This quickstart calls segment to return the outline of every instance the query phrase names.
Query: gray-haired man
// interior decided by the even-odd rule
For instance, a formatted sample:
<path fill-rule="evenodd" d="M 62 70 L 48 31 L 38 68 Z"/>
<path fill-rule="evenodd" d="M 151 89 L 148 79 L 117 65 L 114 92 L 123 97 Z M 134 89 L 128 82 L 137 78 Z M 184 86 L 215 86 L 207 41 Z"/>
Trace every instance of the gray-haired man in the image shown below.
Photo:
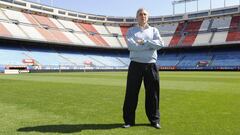
<path fill-rule="evenodd" d="M 152 126 L 158 129 L 161 128 L 160 125 L 159 99 L 159 94 L 160 90 L 159 83 L 159 78 L 158 69 L 156 65 L 157 55 L 157 50 L 163 47 L 164 45 L 163 41 L 161 37 L 157 28 L 152 27 L 148 25 L 148 13 L 145 9 L 141 8 L 137 11 L 137 16 L 138 26 L 132 27 L 128 30 L 127 35 L 127 40 L 128 48 L 130 52 L 130 56 L 131 62 L 129 66 L 128 72 L 126 92 L 123 109 L 123 118 L 125 123 L 122 128 L 127 128 L 135 125 L 135 113 L 137 105 L 139 92 L 141 86 L 142 80 L 144 81 L 145 91 L 145 98 L 146 96 L 145 105 L 146 113 L 149 120 Z"/>

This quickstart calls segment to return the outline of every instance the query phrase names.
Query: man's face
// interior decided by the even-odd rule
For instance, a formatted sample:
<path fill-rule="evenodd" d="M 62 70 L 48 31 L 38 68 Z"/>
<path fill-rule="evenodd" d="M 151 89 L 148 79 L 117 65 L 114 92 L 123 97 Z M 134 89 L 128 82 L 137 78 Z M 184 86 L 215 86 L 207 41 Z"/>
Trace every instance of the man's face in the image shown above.
<path fill-rule="evenodd" d="M 139 12 L 137 16 L 138 23 L 141 25 L 143 25 L 147 24 L 148 20 L 148 13 L 144 10 L 143 10 Z"/>

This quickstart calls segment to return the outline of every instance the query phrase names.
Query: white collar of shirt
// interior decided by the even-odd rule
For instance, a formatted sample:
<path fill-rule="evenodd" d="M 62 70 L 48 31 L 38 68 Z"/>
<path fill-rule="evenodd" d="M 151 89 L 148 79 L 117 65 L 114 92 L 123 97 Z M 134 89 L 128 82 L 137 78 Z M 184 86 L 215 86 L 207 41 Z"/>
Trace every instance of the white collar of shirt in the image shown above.
<path fill-rule="evenodd" d="M 149 24 L 145 24 L 147 25 L 145 27 L 141 27 L 138 25 L 137 25 L 141 30 L 145 30 L 145 29 L 149 28 Z"/>

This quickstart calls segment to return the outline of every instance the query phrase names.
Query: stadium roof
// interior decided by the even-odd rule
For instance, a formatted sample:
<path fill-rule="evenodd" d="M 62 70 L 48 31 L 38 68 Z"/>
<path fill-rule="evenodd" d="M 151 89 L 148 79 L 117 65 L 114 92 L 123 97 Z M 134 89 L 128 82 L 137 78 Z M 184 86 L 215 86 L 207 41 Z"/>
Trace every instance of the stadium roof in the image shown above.
<path fill-rule="evenodd" d="M 147 9 L 150 12 L 151 16 L 162 16 L 169 15 L 173 14 L 173 7 L 172 2 L 173 0 L 150 0 L 152 1 L 146 0 L 123 0 L 119 1 L 109 0 L 92 0 L 88 1 L 76 0 L 69 2 L 69 0 L 27 0 L 29 1 L 36 2 L 40 2 L 41 4 L 50 5 L 56 7 L 81 12 L 81 13 L 85 13 L 97 15 L 111 16 L 124 17 L 135 17 L 135 13 L 138 8 L 143 7 Z M 210 1 L 212 4 L 212 9 L 220 8 L 230 6 L 239 5 L 239 0 L 186 0 L 188 3 L 186 4 L 187 8 L 186 7 L 187 13 L 188 13 L 197 11 L 197 4 L 199 9 L 198 11 L 207 10 L 211 9 L 210 8 Z M 175 13 L 178 14 L 185 13 L 185 5 L 184 3 L 180 3 L 175 6 Z M 175 0 L 178 3 L 182 1 L 185 2 L 185 0 Z"/>

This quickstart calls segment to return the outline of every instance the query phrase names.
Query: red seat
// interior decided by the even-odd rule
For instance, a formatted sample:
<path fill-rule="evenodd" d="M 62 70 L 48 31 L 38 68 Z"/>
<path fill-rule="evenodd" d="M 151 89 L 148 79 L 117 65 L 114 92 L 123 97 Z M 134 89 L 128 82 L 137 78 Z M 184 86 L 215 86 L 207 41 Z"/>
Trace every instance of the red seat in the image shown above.
<path fill-rule="evenodd" d="M 226 41 L 228 42 L 231 41 L 240 41 L 240 32 L 239 28 L 240 20 L 240 16 L 233 16 L 231 22 L 229 30 Z"/>
<path fill-rule="evenodd" d="M 184 29 L 185 34 L 186 32 L 187 34 L 183 40 L 182 45 L 187 46 L 192 46 L 192 45 L 194 42 L 197 36 L 199 30 L 203 21 L 192 21 L 194 22 L 189 22 L 185 30 Z"/>

